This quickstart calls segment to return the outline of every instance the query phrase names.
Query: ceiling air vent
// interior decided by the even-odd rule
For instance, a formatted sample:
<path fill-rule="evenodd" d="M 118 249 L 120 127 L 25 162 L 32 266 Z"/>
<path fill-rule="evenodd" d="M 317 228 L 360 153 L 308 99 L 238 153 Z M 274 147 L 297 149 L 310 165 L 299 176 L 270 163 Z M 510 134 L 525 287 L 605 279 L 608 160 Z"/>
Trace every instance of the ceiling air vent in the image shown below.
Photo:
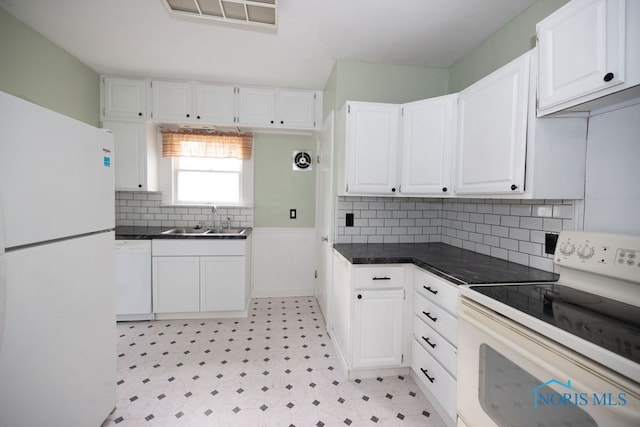
<path fill-rule="evenodd" d="M 277 0 L 165 0 L 165 1 L 171 12 L 184 17 L 192 17 L 236 24 L 245 24 L 258 27 L 277 29 Z"/>

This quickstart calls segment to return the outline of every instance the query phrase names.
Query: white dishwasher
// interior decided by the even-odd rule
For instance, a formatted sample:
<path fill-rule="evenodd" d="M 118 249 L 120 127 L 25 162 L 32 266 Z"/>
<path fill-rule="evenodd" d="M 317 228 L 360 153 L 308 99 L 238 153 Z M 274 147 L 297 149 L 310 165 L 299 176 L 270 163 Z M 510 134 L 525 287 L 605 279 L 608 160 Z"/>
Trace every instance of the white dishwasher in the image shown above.
<path fill-rule="evenodd" d="M 115 281 L 116 303 L 116 317 L 118 321 L 148 320 L 154 318 L 152 310 L 151 258 L 151 240 L 115 240 Z"/>

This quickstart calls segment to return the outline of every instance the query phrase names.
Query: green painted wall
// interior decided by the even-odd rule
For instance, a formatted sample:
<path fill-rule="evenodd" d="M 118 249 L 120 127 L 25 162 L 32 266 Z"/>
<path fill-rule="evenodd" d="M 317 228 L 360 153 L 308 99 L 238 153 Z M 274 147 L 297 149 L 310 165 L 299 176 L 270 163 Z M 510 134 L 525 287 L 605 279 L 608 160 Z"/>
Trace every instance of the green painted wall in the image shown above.
<path fill-rule="evenodd" d="M 335 65 L 325 87 L 323 96 L 324 104 L 324 118 L 332 110 L 338 111 L 347 100 L 375 102 L 404 103 L 446 94 L 448 86 L 448 71 L 444 69 L 439 69 L 397 65 L 368 63 L 364 62 L 338 60 Z"/>
<path fill-rule="evenodd" d="M 491 36 L 472 51 L 453 65 L 449 70 L 449 80 L 448 93 L 458 92 L 533 48 L 536 43 L 535 39 L 536 33 L 535 27 L 538 22 L 568 2 L 568 0 L 539 0 Z"/>
<path fill-rule="evenodd" d="M 99 75 L 77 59 L 8 13 L 0 6 L 0 90 L 71 117 L 95 126 L 99 126 Z"/>
<path fill-rule="evenodd" d="M 315 168 L 311 171 L 292 171 L 292 151 L 302 150 L 309 151 L 315 156 L 316 138 L 312 135 L 295 135 L 263 134 L 257 133 L 255 137 L 254 154 L 254 227 L 283 227 L 294 228 L 315 227 Z M 297 209 L 297 219 L 289 219 L 289 209 Z"/>

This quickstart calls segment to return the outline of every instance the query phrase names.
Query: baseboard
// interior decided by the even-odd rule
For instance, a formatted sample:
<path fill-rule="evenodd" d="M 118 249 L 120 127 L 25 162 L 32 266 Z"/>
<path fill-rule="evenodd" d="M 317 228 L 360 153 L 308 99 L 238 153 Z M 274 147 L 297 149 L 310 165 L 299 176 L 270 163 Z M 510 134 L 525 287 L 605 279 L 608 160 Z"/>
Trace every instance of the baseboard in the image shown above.
<path fill-rule="evenodd" d="M 275 290 L 271 289 L 259 290 L 254 289 L 252 293 L 252 298 L 270 298 L 293 297 L 314 297 L 314 289 L 289 289 Z"/>

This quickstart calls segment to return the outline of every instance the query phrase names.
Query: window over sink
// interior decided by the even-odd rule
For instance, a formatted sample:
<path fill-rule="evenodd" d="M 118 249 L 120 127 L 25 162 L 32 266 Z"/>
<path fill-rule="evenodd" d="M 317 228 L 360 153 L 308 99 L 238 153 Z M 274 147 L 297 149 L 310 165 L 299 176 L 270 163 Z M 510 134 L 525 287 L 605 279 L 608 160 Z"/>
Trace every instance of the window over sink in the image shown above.
<path fill-rule="evenodd" d="M 160 182 L 165 198 L 164 202 L 179 205 L 193 205 L 212 204 L 233 206 L 252 205 L 253 187 L 252 134 L 242 134 L 226 133 L 202 129 L 162 129 L 162 151 L 163 159 L 160 166 Z"/>

